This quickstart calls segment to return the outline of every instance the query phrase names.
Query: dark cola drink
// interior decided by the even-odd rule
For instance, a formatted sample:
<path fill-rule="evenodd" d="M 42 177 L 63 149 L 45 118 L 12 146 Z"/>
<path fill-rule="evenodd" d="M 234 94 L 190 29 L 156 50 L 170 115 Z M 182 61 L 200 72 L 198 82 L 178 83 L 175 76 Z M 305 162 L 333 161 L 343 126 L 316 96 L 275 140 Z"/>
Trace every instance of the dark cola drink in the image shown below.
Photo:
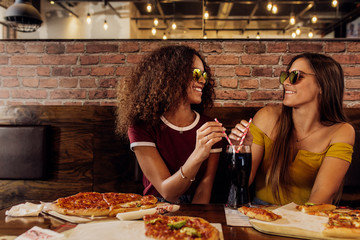
<path fill-rule="evenodd" d="M 251 146 L 242 146 L 237 153 L 235 150 L 232 150 L 232 146 L 228 146 L 226 154 L 226 159 L 228 166 L 228 175 L 230 182 L 228 198 L 226 206 L 233 209 L 236 209 L 244 205 L 250 205 L 250 196 L 248 184 L 251 171 L 252 163 Z M 236 145 L 234 149 L 238 149 Z"/>

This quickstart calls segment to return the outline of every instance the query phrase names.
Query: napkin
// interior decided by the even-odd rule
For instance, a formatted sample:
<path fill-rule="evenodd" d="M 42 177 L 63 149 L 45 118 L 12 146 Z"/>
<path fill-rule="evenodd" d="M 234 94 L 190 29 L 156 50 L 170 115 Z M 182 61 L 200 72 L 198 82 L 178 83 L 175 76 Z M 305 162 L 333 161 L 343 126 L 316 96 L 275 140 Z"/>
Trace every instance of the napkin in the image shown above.
<path fill-rule="evenodd" d="M 133 211 L 129 212 L 119 213 L 116 215 L 117 218 L 124 221 L 125 220 L 133 220 L 140 219 L 144 216 L 149 214 L 149 215 L 157 213 L 162 214 L 164 214 L 168 212 L 174 212 L 178 210 L 179 210 L 180 206 L 179 205 L 165 204 L 161 204 L 154 208 L 147 209 L 143 209 L 138 211 Z"/>
<path fill-rule="evenodd" d="M 64 235 L 48 229 L 44 229 L 37 226 L 35 226 L 30 229 L 16 238 L 15 240 L 61 240 L 65 239 L 65 236 Z"/>
<path fill-rule="evenodd" d="M 34 216 L 38 216 L 39 214 L 42 210 L 44 206 L 44 204 L 35 204 L 27 202 L 26 203 L 13 206 L 11 209 L 5 212 L 5 215 L 15 217 Z"/>

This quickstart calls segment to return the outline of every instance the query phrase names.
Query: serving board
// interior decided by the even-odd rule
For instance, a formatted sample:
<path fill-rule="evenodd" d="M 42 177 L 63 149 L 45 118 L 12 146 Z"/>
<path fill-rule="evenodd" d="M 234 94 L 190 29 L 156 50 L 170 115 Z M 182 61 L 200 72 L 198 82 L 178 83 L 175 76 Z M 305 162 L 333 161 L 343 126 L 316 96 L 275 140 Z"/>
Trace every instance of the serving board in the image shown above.
<path fill-rule="evenodd" d="M 334 240 L 340 240 L 351 239 L 349 238 L 335 238 L 323 236 L 321 232 L 325 227 L 324 225 L 327 223 L 328 219 L 327 217 L 309 215 L 305 213 L 298 211 L 294 202 L 289 204 L 273 210 L 273 212 L 282 216 L 282 218 L 272 222 L 268 222 L 252 219 L 249 220 L 250 224 L 257 230 L 263 233 L 282 236 L 288 237 L 292 237 L 305 239 Z"/>

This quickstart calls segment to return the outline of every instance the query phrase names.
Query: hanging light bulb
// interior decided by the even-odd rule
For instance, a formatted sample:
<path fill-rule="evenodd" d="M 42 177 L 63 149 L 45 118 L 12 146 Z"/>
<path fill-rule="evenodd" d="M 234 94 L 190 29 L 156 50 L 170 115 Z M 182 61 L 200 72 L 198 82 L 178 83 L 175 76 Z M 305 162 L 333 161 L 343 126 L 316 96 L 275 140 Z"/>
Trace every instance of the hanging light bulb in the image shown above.
<path fill-rule="evenodd" d="M 208 19 L 209 17 L 209 12 L 206 10 L 204 13 L 204 19 Z"/>
<path fill-rule="evenodd" d="M 151 31 L 152 33 L 152 35 L 156 35 L 156 28 L 154 26 Z"/>
<path fill-rule="evenodd" d="M 316 23 L 318 19 L 316 15 L 313 15 L 312 20 L 311 18 L 311 22 L 315 24 Z"/>
<path fill-rule="evenodd" d="M 172 26 L 173 31 L 174 30 L 178 27 L 177 26 L 175 22 L 173 22 L 171 28 Z"/>
<path fill-rule="evenodd" d="M 308 32 L 308 37 L 311 38 L 313 38 L 314 35 L 312 30 L 310 30 L 309 34 Z"/>
<path fill-rule="evenodd" d="M 87 17 L 86 18 L 87 24 L 90 24 L 91 22 L 91 18 L 90 13 L 87 13 Z"/>
<path fill-rule="evenodd" d="M 207 35 L 205 31 L 203 37 L 205 39 L 207 39 Z"/>
<path fill-rule="evenodd" d="M 50 2 L 50 4 L 54 5 L 56 3 L 52 0 Z"/>
<path fill-rule="evenodd" d="M 268 1 L 267 8 L 268 11 L 271 11 L 273 6 L 271 1 Z"/>
<path fill-rule="evenodd" d="M 332 7 L 337 7 L 338 3 L 338 1 L 337 0 L 333 0 L 332 3 Z"/>
<path fill-rule="evenodd" d="M 278 10 L 278 8 L 276 4 L 274 4 L 272 8 L 272 12 L 273 14 L 277 14 Z"/>
<path fill-rule="evenodd" d="M 148 2 L 146 6 L 147 13 L 148 11 L 149 13 L 152 12 L 152 6 L 150 2 Z"/>
<path fill-rule="evenodd" d="M 165 31 L 163 35 L 163 40 L 167 40 L 167 37 Z"/>
<path fill-rule="evenodd" d="M 293 11 L 290 16 L 289 22 L 292 26 L 293 25 L 297 22 L 296 21 Z"/>
<path fill-rule="evenodd" d="M 106 20 L 104 20 L 104 25 L 103 26 L 104 30 L 107 30 L 108 28 L 108 24 Z"/>
<path fill-rule="evenodd" d="M 296 38 L 296 36 L 297 36 L 295 32 L 292 32 L 291 36 L 293 37 L 291 38 Z"/>
<path fill-rule="evenodd" d="M 301 31 L 299 25 L 296 29 L 295 33 L 297 34 L 295 35 L 300 35 L 301 33 Z"/>
<path fill-rule="evenodd" d="M 260 39 L 260 35 L 259 32 L 257 32 L 256 39 Z"/>
<path fill-rule="evenodd" d="M 154 18 L 154 26 L 157 27 L 159 23 L 158 18 Z"/>

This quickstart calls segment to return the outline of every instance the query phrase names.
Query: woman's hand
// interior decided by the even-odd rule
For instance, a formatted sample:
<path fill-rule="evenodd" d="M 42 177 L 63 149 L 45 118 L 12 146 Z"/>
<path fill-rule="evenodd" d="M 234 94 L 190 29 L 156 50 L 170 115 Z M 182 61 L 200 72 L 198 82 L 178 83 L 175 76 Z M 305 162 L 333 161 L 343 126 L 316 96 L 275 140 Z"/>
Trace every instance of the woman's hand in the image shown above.
<path fill-rule="evenodd" d="M 195 154 L 196 158 L 200 160 L 201 161 L 203 161 L 209 157 L 210 151 L 213 145 L 218 142 L 221 141 L 222 137 L 226 137 L 225 131 L 226 129 L 221 125 L 223 124 L 213 121 L 206 123 L 200 127 L 197 131 L 196 136 L 196 145 L 193 154 Z"/>
<path fill-rule="evenodd" d="M 253 137 L 249 129 L 248 129 L 250 125 L 246 120 L 241 120 L 241 122 L 236 125 L 235 128 L 232 129 L 230 134 L 229 137 L 233 144 L 237 144 L 241 142 L 240 141 L 244 134 L 246 134 L 246 136 L 244 140 L 244 145 L 251 145 L 253 140 Z M 248 133 L 245 132 L 249 131 L 248 132 Z"/>

